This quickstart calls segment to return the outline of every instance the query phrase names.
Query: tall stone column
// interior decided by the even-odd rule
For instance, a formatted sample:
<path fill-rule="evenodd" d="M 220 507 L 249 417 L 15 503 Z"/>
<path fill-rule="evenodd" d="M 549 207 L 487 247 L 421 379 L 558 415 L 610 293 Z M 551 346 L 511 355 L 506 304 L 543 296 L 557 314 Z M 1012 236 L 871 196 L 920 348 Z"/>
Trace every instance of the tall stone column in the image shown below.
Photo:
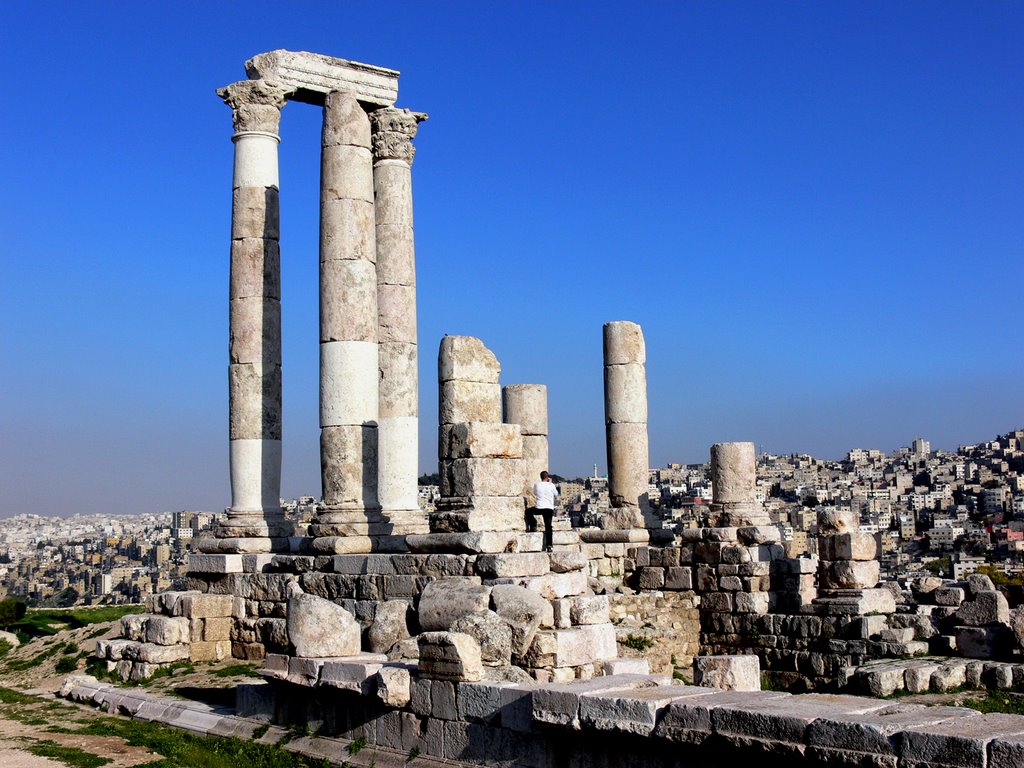
<path fill-rule="evenodd" d="M 649 458 L 647 425 L 646 352 L 642 329 L 638 324 L 626 321 L 605 323 L 603 330 L 606 435 L 610 508 L 604 522 L 605 528 L 620 529 L 653 527 L 655 521 L 647 520 L 651 525 L 645 527 L 645 518 L 649 518 L 648 489 Z"/>
<path fill-rule="evenodd" d="M 503 420 L 506 424 L 519 424 L 523 440 L 523 458 L 525 466 L 525 485 L 523 493 L 529 507 L 534 505 L 533 484 L 539 481 L 540 472 L 549 470 L 547 386 L 540 384 L 515 384 L 504 386 L 502 390 Z"/>
<path fill-rule="evenodd" d="M 279 227 L 278 131 L 282 109 L 290 90 L 270 80 L 239 81 L 217 91 L 219 96 L 232 108 L 235 133 L 231 243 L 229 341 L 229 412 L 232 503 L 225 522 L 216 530 L 218 552 L 262 552 L 286 549 L 288 531 L 280 506 L 281 450 L 281 330 Z"/>
<path fill-rule="evenodd" d="M 316 552 L 363 552 L 371 550 L 371 525 L 380 523 L 377 483 L 378 409 L 378 316 L 373 178 L 369 118 L 353 93 L 333 91 L 326 96 L 323 117 L 321 172 L 320 287 L 320 407 L 323 510 L 308 529 Z"/>
<path fill-rule="evenodd" d="M 372 135 L 376 249 L 376 277 L 379 351 L 378 496 L 383 516 L 388 520 L 395 535 L 427 532 L 427 520 L 418 503 L 418 362 L 415 259 L 411 170 L 415 149 L 412 144 L 418 125 L 427 116 L 406 109 L 382 108 L 370 113 Z"/>

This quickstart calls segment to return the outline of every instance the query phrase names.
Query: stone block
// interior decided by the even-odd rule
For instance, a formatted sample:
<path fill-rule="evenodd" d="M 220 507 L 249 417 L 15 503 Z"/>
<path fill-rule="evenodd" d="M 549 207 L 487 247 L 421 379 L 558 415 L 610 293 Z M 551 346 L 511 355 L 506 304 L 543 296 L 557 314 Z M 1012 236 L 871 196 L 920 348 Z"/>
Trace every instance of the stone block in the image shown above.
<path fill-rule="evenodd" d="M 752 655 L 694 656 L 694 681 L 697 686 L 715 688 L 734 691 L 760 691 L 760 666 L 758 656 Z"/>
<path fill-rule="evenodd" d="M 644 364 L 605 365 L 604 372 L 605 415 L 607 423 L 639 423 L 646 424 L 648 419 L 646 374 Z"/>
<path fill-rule="evenodd" d="M 149 664 L 168 664 L 189 659 L 190 651 L 188 644 L 166 645 L 160 645 L 149 643 L 139 644 L 137 660 Z"/>
<path fill-rule="evenodd" d="M 147 626 L 149 615 L 145 614 L 130 614 L 122 617 L 120 621 L 120 635 L 122 639 L 138 642 L 146 642 Z M 96 654 L 102 658 L 103 654 L 98 653 Z"/>
<path fill-rule="evenodd" d="M 965 590 L 961 587 L 947 586 L 937 588 L 932 592 L 936 605 L 943 606 L 959 606 L 964 600 L 966 596 Z"/>
<path fill-rule="evenodd" d="M 956 614 L 957 621 L 961 624 L 971 626 L 979 626 L 994 623 L 1009 624 L 1010 614 L 1007 600 L 1000 592 L 993 590 L 988 591 L 978 591 L 972 599 L 961 604 Z"/>
<path fill-rule="evenodd" d="M 396 643 L 408 638 L 410 634 L 408 628 L 408 620 L 411 609 L 410 602 L 403 600 L 387 600 L 376 605 L 373 622 L 367 632 L 367 644 L 369 652 L 380 653 L 385 653 Z"/>
<path fill-rule="evenodd" d="M 480 681 L 482 673 L 482 663 L 479 643 L 468 635 L 451 632 L 426 632 L 418 637 L 420 674 L 424 679 L 456 681 Z"/>
<path fill-rule="evenodd" d="M 484 613 L 490 608 L 491 588 L 483 586 L 473 579 L 452 577 L 431 582 L 423 589 L 418 606 L 420 626 L 426 631 L 447 631 L 456 619 L 464 615 Z"/>
<path fill-rule="evenodd" d="M 549 625 L 553 624 L 553 609 L 550 603 L 534 591 L 518 585 L 503 584 L 493 586 L 491 593 L 491 604 L 495 613 L 510 626 L 512 632 L 511 649 L 514 656 L 523 656 L 531 645 L 541 623 Z"/>
<path fill-rule="evenodd" d="M 638 587 L 642 590 L 661 590 L 665 585 L 665 569 L 660 567 L 647 567 L 640 569 L 638 576 Z"/>
<path fill-rule="evenodd" d="M 500 366 L 494 354 L 478 338 L 465 336 L 444 336 L 440 344 L 438 368 L 440 383 L 455 380 L 497 384 L 499 380 Z M 485 421 L 502 421 L 500 417 L 493 419 L 485 419 Z"/>
<path fill-rule="evenodd" d="M 667 590 L 689 590 L 693 589 L 692 568 L 688 566 L 674 566 L 666 569 L 665 582 L 664 588 Z"/>
<path fill-rule="evenodd" d="M 663 685 L 661 686 L 587 693 L 580 696 L 579 719 L 582 727 L 647 736 L 652 732 L 660 715 L 672 701 L 678 699 L 684 686 Z"/>
<path fill-rule="evenodd" d="M 386 706 L 399 708 L 409 705 L 411 694 L 411 677 L 409 669 L 402 667 L 384 665 L 376 674 L 376 694 L 379 700 Z"/>
<path fill-rule="evenodd" d="M 859 533 L 859 515 L 851 510 L 839 509 L 822 509 L 817 512 L 817 522 L 819 536 L 848 533 Z"/>
<path fill-rule="evenodd" d="M 769 592 L 736 592 L 733 597 L 735 612 L 739 614 L 754 614 L 763 615 L 767 614 L 770 608 L 771 600 Z"/>
<path fill-rule="evenodd" d="M 189 642 L 191 638 L 190 626 L 188 618 L 151 615 L 147 617 L 146 624 L 145 642 L 166 646 Z"/>
<path fill-rule="evenodd" d="M 918 663 L 920 664 L 908 665 L 904 673 L 904 688 L 910 693 L 920 694 L 929 692 L 931 677 L 939 668 L 939 664 L 929 663 Z"/>
<path fill-rule="evenodd" d="M 220 640 L 216 641 L 200 641 L 191 643 L 189 649 L 189 657 L 192 662 L 206 662 L 219 661 L 232 656 L 232 645 L 230 640 Z"/>
<path fill-rule="evenodd" d="M 571 551 L 556 551 L 549 554 L 550 569 L 554 573 L 564 573 L 576 571 L 583 571 L 587 566 L 588 560 L 586 556 L 583 552 Z"/>
<path fill-rule="evenodd" d="M 482 663 L 486 666 L 505 667 L 512 663 L 513 641 L 514 632 L 512 626 L 493 611 L 489 610 L 481 614 L 470 614 L 459 617 L 451 624 L 451 631 L 469 635 L 479 642 Z M 515 636 L 522 636 L 524 627 L 520 625 Z M 532 641 L 533 634 L 528 637 Z"/>
<path fill-rule="evenodd" d="M 174 608 L 176 615 L 184 616 L 194 619 L 200 619 L 232 617 L 234 608 L 234 596 L 226 594 L 184 594 Z"/>
<path fill-rule="evenodd" d="M 877 560 L 871 561 L 836 561 L 824 564 L 820 572 L 820 581 L 822 589 L 872 589 L 879 583 L 880 565 Z"/>
<path fill-rule="evenodd" d="M 755 701 L 761 702 L 776 701 L 780 703 L 791 698 L 790 694 L 775 692 L 722 691 L 717 689 L 686 686 L 681 686 L 680 697 L 669 704 L 655 728 L 652 735 L 679 744 L 700 744 L 713 734 L 712 713 L 719 707 L 749 704 Z"/>
<path fill-rule="evenodd" d="M 647 687 L 667 682 L 668 678 L 657 676 L 624 674 L 593 678 L 592 680 L 543 685 L 532 692 L 531 707 L 533 720 L 540 723 L 576 729 L 580 729 L 579 710 L 581 697 L 588 693 L 622 690 L 628 687 Z"/>
<path fill-rule="evenodd" d="M 523 457 L 522 436 L 518 425 L 493 422 L 464 422 L 454 424 L 449 432 L 449 440 L 448 457 L 452 459 L 478 459 L 482 458 L 519 459 Z"/>
<path fill-rule="evenodd" d="M 1013 646 L 1013 639 L 1010 631 L 1005 625 L 998 625 L 984 626 L 957 626 L 955 632 L 955 646 L 959 654 L 968 658 L 986 659 L 997 658 L 1008 656 Z"/>
<path fill-rule="evenodd" d="M 615 321 L 604 324 L 603 329 L 603 357 L 605 366 L 633 364 L 645 364 L 646 360 L 645 342 L 641 326 L 629 321 Z"/>
<path fill-rule="evenodd" d="M 521 497 L 525 480 L 525 467 L 523 461 L 516 459 L 455 459 L 450 462 L 449 470 L 452 495 L 470 497 L 478 496 Z"/>
<path fill-rule="evenodd" d="M 942 692 L 963 686 L 966 682 L 966 663 L 961 661 L 954 660 L 950 660 L 940 665 L 938 669 L 933 672 L 931 677 L 930 684 L 931 689 L 936 692 Z"/>
<path fill-rule="evenodd" d="M 478 556 L 476 564 L 477 573 L 485 578 L 497 578 L 531 576 L 538 576 L 546 574 L 550 571 L 550 559 L 548 553 L 539 552 L 535 553 L 512 553 L 486 554 Z"/>
<path fill-rule="evenodd" d="M 600 661 L 600 667 L 601 675 L 606 676 L 614 676 L 628 674 L 646 675 L 650 674 L 649 663 L 646 658 L 618 658 Z"/>
<path fill-rule="evenodd" d="M 831 537 L 833 555 L 832 559 L 839 560 L 868 561 L 877 559 L 880 553 L 877 540 L 873 534 L 847 532 L 849 533 L 841 533 Z"/>
<path fill-rule="evenodd" d="M 519 425 L 523 435 L 546 436 L 548 432 L 548 420 L 547 387 L 542 384 L 513 384 L 502 387 L 503 421 L 509 424 Z"/>
<path fill-rule="evenodd" d="M 328 657 L 351 656 L 361 652 L 361 627 L 350 612 L 330 601 L 310 594 L 298 594 L 289 598 L 287 608 L 287 631 L 289 641 L 294 648 L 296 657 Z"/>
<path fill-rule="evenodd" d="M 711 448 L 711 477 L 715 504 L 750 503 L 755 501 L 756 469 L 755 448 L 753 442 L 730 442 L 714 444 Z"/>
<path fill-rule="evenodd" d="M 356 658 L 343 661 L 325 661 L 321 667 L 319 678 L 319 685 L 354 692 L 364 696 L 374 695 L 377 677 L 382 668 L 383 660 L 387 657 L 379 657 L 380 660 L 372 659 L 363 660 Z"/>
<path fill-rule="evenodd" d="M 609 600 L 607 595 L 582 595 L 568 598 L 571 624 L 576 625 L 606 624 L 610 621 L 609 614 Z"/>
<path fill-rule="evenodd" d="M 378 290 L 375 265 L 370 261 L 363 259 L 333 259 L 320 262 L 320 289 L 321 295 L 320 342 L 343 341 L 378 341 L 377 298 Z"/>
<path fill-rule="evenodd" d="M 242 554 L 202 554 L 190 553 L 188 563 L 189 573 L 203 573 L 218 574 L 243 573 Z"/>
<path fill-rule="evenodd" d="M 995 760 L 989 760 L 990 744 L 999 737 L 1017 739 L 1024 737 L 1024 722 L 1019 716 L 1002 714 L 977 714 L 935 723 L 909 727 L 902 732 L 901 758 L 909 766 L 940 766 L 944 768 L 976 768 L 980 766 L 994 766 Z"/>

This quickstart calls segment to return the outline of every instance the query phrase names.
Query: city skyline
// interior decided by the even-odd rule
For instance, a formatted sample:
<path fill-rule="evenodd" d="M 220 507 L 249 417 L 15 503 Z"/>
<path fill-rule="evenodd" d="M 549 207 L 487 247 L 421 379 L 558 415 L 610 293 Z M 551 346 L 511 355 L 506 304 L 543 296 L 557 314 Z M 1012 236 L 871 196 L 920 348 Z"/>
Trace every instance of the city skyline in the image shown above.
<path fill-rule="evenodd" d="M 147 7 L 10 4 L 1 9 L 6 68 L 35 85 L 18 92 L 1 132 L 10 182 L 0 194 L 5 239 L 0 446 L 1 515 L 220 509 L 227 505 L 227 282 L 231 163 L 230 114 L 213 90 L 245 75 L 239 62 L 274 47 L 311 50 L 401 70 L 398 105 L 427 112 L 413 170 L 419 286 L 420 473 L 436 472 L 436 351 L 443 333 L 477 335 L 498 355 L 503 383 L 538 382 L 549 386 L 552 472 L 574 478 L 605 467 L 600 325 L 623 318 L 641 323 L 647 338 L 651 465 L 704 462 L 711 443 L 747 439 L 775 454 L 802 453 L 836 459 L 855 446 L 891 451 L 919 435 L 945 451 L 1019 428 L 1021 361 L 1006 341 L 1021 278 L 1022 112 L 1016 86 L 1024 12 L 1009 4 L 973 9 L 946 3 L 842 7 L 595 4 L 584 19 L 566 5 L 361 9 L 309 4 L 298 19 L 270 5 L 195 7 L 175 16 Z M 296 103 L 283 110 L 281 151 L 284 344 L 284 497 L 318 493 L 316 270 L 319 113 Z"/>

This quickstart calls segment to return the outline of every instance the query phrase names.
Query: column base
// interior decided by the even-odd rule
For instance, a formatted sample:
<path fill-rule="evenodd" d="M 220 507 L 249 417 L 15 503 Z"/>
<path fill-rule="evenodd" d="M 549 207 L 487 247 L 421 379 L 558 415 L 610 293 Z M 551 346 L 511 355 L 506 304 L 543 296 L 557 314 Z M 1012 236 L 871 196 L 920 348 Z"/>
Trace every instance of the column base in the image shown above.
<path fill-rule="evenodd" d="M 342 536 L 319 536 L 311 541 L 312 553 L 319 555 L 365 554 L 380 553 L 404 553 L 409 551 L 405 536 L 399 535 L 377 535 L 373 536 L 357 535 L 346 535 Z"/>
<path fill-rule="evenodd" d="M 394 535 L 424 534 L 429 531 L 427 516 L 421 508 L 417 507 L 408 509 L 383 510 L 383 516 L 392 526 Z"/>
<path fill-rule="evenodd" d="M 303 537 L 267 537 L 213 537 L 198 539 L 192 545 L 198 552 L 206 554 L 244 554 L 300 552 L 302 548 Z"/>

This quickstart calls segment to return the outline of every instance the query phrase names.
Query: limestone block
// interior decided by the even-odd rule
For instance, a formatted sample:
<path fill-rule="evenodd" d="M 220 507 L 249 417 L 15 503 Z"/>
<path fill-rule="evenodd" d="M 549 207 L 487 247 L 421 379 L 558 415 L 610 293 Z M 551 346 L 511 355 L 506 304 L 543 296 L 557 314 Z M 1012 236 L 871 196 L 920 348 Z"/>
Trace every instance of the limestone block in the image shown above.
<path fill-rule="evenodd" d="M 697 686 L 736 691 L 760 691 L 760 669 L 759 660 L 756 655 L 713 656 L 694 656 L 694 681 Z"/>
<path fill-rule="evenodd" d="M 615 658 L 617 653 L 614 627 L 609 624 L 596 624 L 561 630 L 540 631 L 538 636 L 550 633 L 554 641 L 554 666 L 559 667 L 577 666 L 601 660 Z"/>
<path fill-rule="evenodd" d="M 168 664 L 189 659 L 190 648 L 188 644 L 160 645 L 149 643 L 141 643 L 137 650 L 137 660 L 149 664 Z"/>
<path fill-rule="evenodd" d="M 280 240 L 279 194 L 277 188 L 261 186 L 246 186 L 233 189 L 231 238 L 235 240 L 244 239 L 263 239 Z"/>
<path fill-rule="evenodd" d="M 711 449 L 711 474 L 714 501 L 721 504 L 752 502 L 756 502 L 756 460 L 755 447 L 752 442 L 715 443 Z"/>
<path fill-rule="evenodd" d="M 880 565 L 876 559 L 871 561 L 836 561 L 829 563 L 825 563 L 820 572 L 820 584 L 823 589 L 869 589 L 874 587 L 879 583 Z"/>
<path fill-rule="evenodd" d="M 1017 760 L 1001 763 L 997 757 L 997 744 L 1000 739 L 1014 740 L 1019 743 L 1024 737 L 1024 729 L 1018 716 L 992 713 L 951 719 L 932 725 L 907 728 L 902 735 L 902 760 L 909 766 L 941 766 L 945 768 L 975 768 L 980 765 L 989 768 L 1002 768 L 1022 764 Z"/>
<path fill-rule="evenodd" d="M 609 473 L 609 488 L 611 506 L 639 505 L 642 496 L 645 502 L 648 491 L 648 473 L 649 469 L 647 424 L 641 423 L 612 423 L 606 425 L 606 437 Z"/>
<path fill-rule="evenodd" d="M 189 573 L 204 573 L 219 574 L 238 573 L 242 572 L 242 554 L 208 554 L 190 553 L 188 563 Z"/>
<path fill-rule="evenodd" d="M 963 686 L 966 681 L 966 662 L 952 660 L 939 666 L 939 668 L 932 673 L 930 684 L 931 690 L 938 692 L 942 692 Z"/>
<path fill-rule="evenodd" d="M 688 566 L 673 566 L 666 569 L 664 589 L 669 590 L 688 590 L 693 589 L 693 584 L 692 567 Z"/>
<path fill-rule="evenodd" d="M 381 375 L 379 386 L 379 413 L 381 424 L 388 418 L 416 417 L 418 413 L 418 354 L 416 344 L 385 343 L 380 345 L 378 359 Z M 409 435 L 418 435 L 418 421 L 413 432 L 408 432 Z M 418 448 L 418 438 L 412 442 Z"/>
<path fill-rule="evenodd" d="M 681 686 L 663 685 L 654 687 L 634 689 L 623 691 L 610 691 L 584 694 L 580 699 L 579 718 L 581 725 L 585 728 L 638 734 L 646 736 L 652 732 L 659 717 L 671 702 L 679 698 Z"/>
<path fill-rule="evenodd" d="M 880 698 L 890 696 L 897 691 L 903 690 L 904 686 L 905 668 L 901 665 L 880 667 L 876 669 L 863 670 L 857 673 L 865 689 L 872 696 Z"/>
<path fill-rule="evenodd" d="M 587 566 L 588 560 L 585 554 L 581 552 L 569 551 L 556 551 L 549 554 L 550 565 L 552 573 L 563 573 L 575 571 L 583 571 Z"/>
<path fill-rule="evenodd" d="M 377 163 L 374 170 L 375 203 L 377 210 L 377 227 L 387 226 L 411 230 L 413 226 L 413 214 L 411 173 L 408 165 L 397 163 Z M 395 279 L 393 275 L 387 275 L 388 279 L 384 282 L 410 284 L 415 282 L 415 276 L 410 280 Z"/>
<path fill-rule="evenodd" d="M 1013 644 L 1012 632 L 1004 625 L 997 624 L 986 626 L 956 626 L 955 643 L 957 652 L 961 655 L 968 658 L 988 659 L 1008 656 Z"/>
<path fill-rule="evenodd" d="M 973 599 L 962 603 L 956 613 L 956 619 L 961 624 L 972 626 L 978 626 L 993 623 L 1009 624 L 1010 616 L 1008 603 L 1005 597 L 999 592 L 994 590 L 988 591 L 978 591 Z"/>
<path fill-rule="evenodd" d="M 501 422 L 500 386 L 495 383 L 455 380 L 451 380 L 440 383 L 439 424 L 443 425 L 467 422 Z"/>
<path fill-rule="evenodd" d="M 523 456 L 530 464 L 531 469 L 527 474 L 527 481 L 530 486 L 539 479 L 540 472 L 548 469 L 549 455 L 548 449 L 549 445 L 547 436 L 539 435 L 523 435 Z"/>
<path fill-rule="evenodd" d="M 769 592 L 737 592 L 734 596 L 734 608 L 737 614 L 742 614 L 749 613 L 761 615 L 767 614 L 770 608 L 771 601 Z"/>
<path fill-rule="evenodd" d="M 219 661 L 232 656 L 232 646 L 230 640 L 220 640 L 216 641 L 201 641 L 191 643 L 189 650 L 189 657 L 192 662 L 204 662 Z"/>
<path fill-rule="evenodd" d="M 374 221 L 374 203 L 359 199 L 332 199 L 321 199 L 320 208 L 320 262 L 335 260 L 359 260 L 375 262 L 377 257 Z"/>
<path fill-rule="evenodd" d="M 482 663 L 479 645 L 476 640 L 468 635 L 452 632 L 425 632 L 418 637 L 419 653 L 419 669 L 421 677 L 431 680 L 466 681 L 471 682 L 480 681 L 482 674 Z"/>
<path fill-rule="evenodd" d="M 770 525 L 758 525 L 756 526 L 745 526 L 737 529 L 737 537 L 740 542 L 749 546 L 759 545 L 777 542 L 782 538 L 778 527 Z"/>
<path fill-rule="evenodd" d="M 532 719 L 536 722 L 580 730 L 579 712 L 580 700 L 584 694 L 647 687 L 668 681 L 666 677 L 635 674 L 618 674 L 599 677 L 586 681 L 578 681 L 574 683 L 544 685 L 534 690 L 531 701 L 532 709 Z"/>
<path fill-rule="evenodd" d="M 323 147 L 321 155 L 321 168 L 320 193 L 322 201 L 344 199 L 358 200 L 373 203 L 372 155 L 368 148 L 349 146 Z"/>
<path fill-rule="evenodd" d="M 493 586 L 491 593 L 491 605 L 495 613 L 511 627 L 512 653 L 516 656 L 521 656 L 527 652 L 542 622 L 548 625 L 553 624 L 553 609 L 549 602 L 535 592 L 521 586 L 506 584 Z"/>
<path fill-rule="evenodd" d="M 146 625 L 146 633 L 145 642 L 154 644 L 167 646 L 190 642 L 190 632 L 189 619 L 182 617 L 173 617 L 152 615 L 147 618 Z"/>
<path fill-rule="evenodd" d="M 372 695 L 377 676 L 386 657 L 366 653 L 365 658 L 358 657 L 341 661 L 325 661 L 321 668 L 319 679 L 319 685 L 349 691 L 366 696 Z"/>
<path fill-rule="evenodd" d="M 658 567 L 646 567 L 640 569 L 638 576 L 638 587 L 642 590 L 659 590 L 663 588 L 665 584 L 665 569 Z"/>
<path fill-rule="evenodd" d="M 877 559 L 880 553 L 877 540 L 873 534 L 849 533 L 842 533 L 832 537 L 834 555 L 832 559 L 839 560 L 846 560 L 865 561 Z"/>
<path fill-rule="evenodd" d="M 539 594 L 547 600 L 557 599 L 569 596 L 583 594 L 588 591 L 587 574 L 581 571 L 560 573 L 554 573 L 543 576 L 524 579 L 522 585 Z"/>
<path fill-rule="evenodd" d="M 281 365 L 281 305 L 278 299 L 255 296 L 232 299 L 229 303 L 229 357 L 231 363 L 241 363 L 271 365 Z"/>
<path fill-rule="evenodd" d="M 278 241 L 261 238 L 246 238 L 231 241 L 230 256 L 230 281 L 229 298 L 234 299 L 260 297 L 280 300 L 280 250 Z"/>
<path fill-rule="evenodd" d="M 385 706 L 398 708 L 408 706 L 410 699 L 411 677 L 409 670 L 403 667 L 383 666 L 377 674 L 377 696 Z"/>
<path fill-rule="evenodd" d="M 604 366 L 631 364 L 644 364 L 646 360 L 646 352 L 644 338 L 641 326 L 635 323 L 627 321 L 615 321 L 604 324 L 603 329 L 603 350 Z"/>
<path fill-rule="evenodd" d="M 944 606 L 959 606 L 964 600 L 966 596 L 965 590 L 961 587 L 947 586 L 937 588 L 933 592 L 934 600 L 937 605 Z"/>
<path fill-rule="evenodd" d="M 930 684 L 931 676 L 939 669 L 939 664 L 929 663 L 918 663 L 913 665 L 908 665 L 904 672 L 904 686 L 907 691 L 911 693 L 927 693 L 930 689 Z"/>
<path fill-rule="evenodd" d="M 643 515 L 637 503 L 632 503 L 628 501 L 639 489 L 635 488 L 631 491 L 616 495 L 616 499 L 621 502 L 623 506 L 611 507 L 600 520 L 601 527 L 610 530 L 623 530 L 642 529 L 644 525 Z"/>
<path fill-rule="evenodd" d="M 120 621 L 120 637 L 126 640 L 138 642 L 145 642 L 149 616 L 145 614 L 129 614 L 122 617 Z M 105 653 L 97 652 L 97 656 L 104 659 Z"/>
<path fill-rule="evenodd" d="M 500 366 L 494 354 L 478 338 L 465 336 L 444 336 L 440 344 L 438 365 L 439 375 L 439 382 L 458 381 L 497 384 L 499 380 Z M 498 418 L 474 419 L 461 418 L 441 423 L 456 423 L 462 421 L 501 421 L 500 412 L 500 390 L 497 391 Z"/>
<path fill-rule="evenodd" d="M 430 514 L 431 530 L 438 533 L 450 532 L 519 531 L 525 530 L 524 504 L 521 498 L 513 497 L 474 497 L 472 509 L 438 510 Z"/>
<path fill-rule="evenodd" d="M 377 449 L 377 428 L 373 426 L 331 426 L 322 429 L 320 439 L 321 447 L 322 485 L 324 502 L 329 505 L 346 505 L 361 506 L 376 503 L 376 477 L 369 477 L 367 468 L 376 465 Z"/>
<path fill-rule="evenodd" d="M 386 653 L 397 643 L 409 637 L 408 622 L 411 605 L 408 601 L 400 600 L 388 600 L 377 604 L 373 621 L 367 632 L 367 643 L 369 651 L 373 653 Z"/>
<path fill-rule="evenodd" d="M 336 341 L 320 343 L 320 426 L 375 425 L 378 417 L 379 367 L 378 346 L 374 340 L 359 341 Z"/>
<path fill-rule="evenodd" d="M 321 138 L 321 146 L 328 147 L 347 145 L 369 149 L 371 145 L 371 131 L 369 118 L 357 98 L 357 94 L 349 88 L 331 89 L 324 98 L 323 119 L 323 126 Z M 308 64 L 302 63 L 303 69 L 308 69 Z M 282 51 L 274 53 L 291 53 Z"/>
<path fill-rule="evenodd" d="M 470 614 L 459 617 L 452 623 L 451 631 L 471 636 L 479 643 L 482 665 L 494 667 L 505 667 L 512 663 L 513 628 L 494 611 L 489 610 L 481 614 Z"/>
<path fill-rule="evenodd" d="M 519 550 L 521 540 L 528 535 L 505 531 L 481 531 L 483 532 L 433 533 L 422 535 L 408 535 L 405 542 L 413 553 L 437 553 L 456 554 L 492 553 Z M 531 548 L 535 551 L 540 549 L 539 545 Z"/>
<path fill-rule="evenodd" d="M 521 496 L 524 479 L 524 468 L 522 460 L 512 459 L 453 459 L 450 464 L 451 488 L 453 496 L 467 497 L 480 496 L 517 497 Z"/>
<path fill-rule="evenodd" d="M 480 555 L 477 559 L 476 568 L 478 574 L 485 578 L 498 578 L 528 576 L 540 576 L 548 573 L 550 569 L 550 560 L 548 554 L 543 552 L 529 553 L 504 553 Z"/>
<path fill-rule="evenodd" d="M 234 609 L 234 597 L 229 594 L 218 594 L 190 593 L 182 596 L 175 608 L 175 614 L 194 619 L 204 619 L 226 617 L 232 617 Z"/>
<path fill-rule="evenodd" d="M 485 587 L 470 579 L 456 578 L 447 578 L 431 582 L 422 591 L 418 607 L 420 625 L 426 631 L 448 631 L 456 619 L 464 615 L 482 613 L 489 609 L 491 594 L 491 587 Z"/>
<path fill-rule="evenodd" d="M 329 260 L 320 263 L 320 341 L 361 341 L 376 342 L 378 338 L 378 296 L 375 265 L 367 260 Z"/>
<path fill-rule="evenodd" d="M 648 416 L 647 401 L 647 390 L 645 368 L 643 364 L 607 365 L 604 370 L 605 423 L 647 423 Z"/>
<path fill-rule="evenodd" d="M 487 458 L 520 459 L 523 454 L 523 441 L 520 431 L 519 425 L 490 422 L 465 422 L 453 425 L 449 433 L 449 443 L 448 456 L 453 459 L 474 459 Z"/>
<path fill-rule="evenodd" d="M 879 634 L 879 638 L 882 642 L 891 643 L 896 643 L 905 644 L 913 641 L 914 637 L 914 629 L 909 627 L 895 628 L 882 629 Z"/>
<path fill-rule="evenodd" d="M 618 659 L 613 659 L 600 661 L 601 675 L 608 676 L 630 674 L 647 675 L 650 673 L 648 660 L 644 658 Z"/>
<path fill-rule="evenodd" d="M 533 436 L 548 436 L 548 420 L 547 387 L 541 384 L 513 384 L 502 387 L 503 419 L 504 423 L 521 425 L 521 434 Z"/>
<path fill-rule="evenodd" d="M 817 516 L 817 521 L 819 536 L 843 533 L 857 533 L 859 529 L 859 515 L 851 510 L 829 509 L 819 509 Z"/>
<path fill-rule="evenodd" d="M 330 601 L 310 594 L 296 594 L 289 598 L 287 606 L 287 629 L 289 641 L 294 648 L 296 656 L 309 658 L 320 657 L 353 656 L 361 651 L 361 627 L 350 612 Z"/>
<path fill-rule="evenodd" d="M 383 285 L 378 283 L 378 294 L 377 299 L 380 342 L 396 342 L 416 344 L 417 337 L 416 290 L 415 285 L 408 286 L 396 285 Z"/>
<path fill-rule="evenodd" d="M 979 573 L 975 573 L 967 576 L 965 580 L 965 584 L 968 594 L 972 597 L 976 596 L 981 592 L 987 592 L 994 591 L 996 588 L 992 580 L 989 576 Z"/>
<path fill-rule="evenodd" d="M 604 624 L 610 622 L 609 611 L 609 600 L 607 595 L 581 595 L 568 598 L 570 622 L 574 625 Z"/>

